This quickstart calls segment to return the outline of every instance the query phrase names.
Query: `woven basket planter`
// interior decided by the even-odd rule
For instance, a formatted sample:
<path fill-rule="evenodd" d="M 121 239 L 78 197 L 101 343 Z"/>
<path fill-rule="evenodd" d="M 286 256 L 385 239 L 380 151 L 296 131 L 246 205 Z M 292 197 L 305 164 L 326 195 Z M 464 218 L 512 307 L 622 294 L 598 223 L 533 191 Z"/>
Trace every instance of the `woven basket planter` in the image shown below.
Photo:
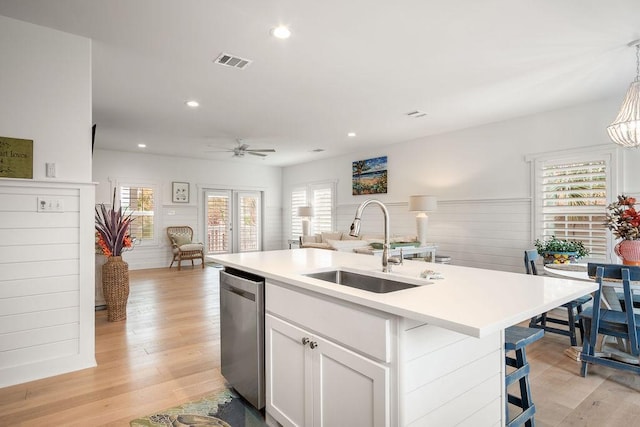
<path fill-rule="evenodd" d="M 122 256 L 113 256 L 107 258 L 107 262 L 102 267 L 102 275 L 103 293 L 107 308 L 108 321 L 120 321 L 126 319 L 126 307 L 129 294 L 129 285 L 128 264 L 122 260 Z"/>

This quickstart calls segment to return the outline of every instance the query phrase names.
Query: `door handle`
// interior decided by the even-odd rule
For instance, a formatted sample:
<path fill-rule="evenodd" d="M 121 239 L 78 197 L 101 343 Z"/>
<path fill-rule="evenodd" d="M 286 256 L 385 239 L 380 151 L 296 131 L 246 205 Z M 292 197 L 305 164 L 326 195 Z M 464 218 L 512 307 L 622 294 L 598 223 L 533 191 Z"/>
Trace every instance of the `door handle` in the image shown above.
<path fill-rule="evenodd" d="M 317 346 L 317 342 L 313 341 L 309 343 L 311 349 L 315 349 L 318 345 Z"/>
<path fill-rule="evenodd" d="M 311 340 L 307 337 L 303 337 L 301 341 L 302 345 L 305 345 L 309 343 L 310 341 Z"/>

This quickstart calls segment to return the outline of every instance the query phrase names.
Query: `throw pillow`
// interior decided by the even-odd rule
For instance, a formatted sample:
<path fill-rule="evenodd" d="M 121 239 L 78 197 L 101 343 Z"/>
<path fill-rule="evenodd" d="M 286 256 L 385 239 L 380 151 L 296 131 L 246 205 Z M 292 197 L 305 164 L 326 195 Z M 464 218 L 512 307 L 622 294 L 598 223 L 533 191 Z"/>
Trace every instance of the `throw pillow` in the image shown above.
<path fill-rule="evenodd" d="M 324 243 L 328 243 L 328 240 L 341 240 L 342 236 L 342 232 L 322 232 L 321 235 L 321 242 Z"/>
<path fill-rule="evenodd" d="M 369 242 L 362 240 L 328 240 L 327 242 L 331 247 L 333 249 L 337 251 L 352 252 L 357 248 L 369 246 Z"/>
<path fill-rule="evenodd" d="M 172 234 L 171 237 L 174 243 L 178 246 L 180 246 L 191 243 L 191 239 L 188 235 L 180 234 Z"/>

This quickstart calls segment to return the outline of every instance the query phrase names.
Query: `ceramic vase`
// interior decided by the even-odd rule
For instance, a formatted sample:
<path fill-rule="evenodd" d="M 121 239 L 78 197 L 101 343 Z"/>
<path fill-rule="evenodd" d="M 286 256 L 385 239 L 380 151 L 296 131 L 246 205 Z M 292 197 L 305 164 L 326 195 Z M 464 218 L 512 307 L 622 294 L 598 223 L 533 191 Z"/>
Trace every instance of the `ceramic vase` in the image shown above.
<path fill-rule="evenodd" d="M 103 293 L 107 308 L 108 321 L 120 321 L 126 319 L 126 309 L 129 292 L 129 287 L 128 264 L 122 260 L 122 256 L 110 256 L 102 267 L 102 275 Z"/>
<path fill-rule="evenodd" d="M 614 247 L 615 253 L 622 259 L 624 265 L 640 266 L 640 240 L 623 240 Z"/>

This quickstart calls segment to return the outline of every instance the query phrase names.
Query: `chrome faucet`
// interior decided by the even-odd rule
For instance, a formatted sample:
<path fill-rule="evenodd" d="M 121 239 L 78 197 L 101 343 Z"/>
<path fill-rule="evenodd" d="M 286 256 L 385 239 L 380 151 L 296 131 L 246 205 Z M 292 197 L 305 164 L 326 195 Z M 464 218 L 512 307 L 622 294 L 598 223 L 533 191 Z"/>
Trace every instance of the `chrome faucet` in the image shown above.
<path fill-rule="evenodd" d="M 389 214 L 385 205 L 379 201 L 374 199 L 369 199 L 360 204 L 356 212 L 354 220 L 350 228 L 350 235 L 354 237 L 358 237 L 360 230 L 361 217 L 364 209 L 371 203 L 376 204 L 380 207 L 384 215 L 384 240 L 382 258 L 382 272 L 391 272 L 391 264 L 402 264 L 402 251 L 400 258 L 394 257 L 389 257 L 390 242 L 389 231 L 390 227 Z"/>

